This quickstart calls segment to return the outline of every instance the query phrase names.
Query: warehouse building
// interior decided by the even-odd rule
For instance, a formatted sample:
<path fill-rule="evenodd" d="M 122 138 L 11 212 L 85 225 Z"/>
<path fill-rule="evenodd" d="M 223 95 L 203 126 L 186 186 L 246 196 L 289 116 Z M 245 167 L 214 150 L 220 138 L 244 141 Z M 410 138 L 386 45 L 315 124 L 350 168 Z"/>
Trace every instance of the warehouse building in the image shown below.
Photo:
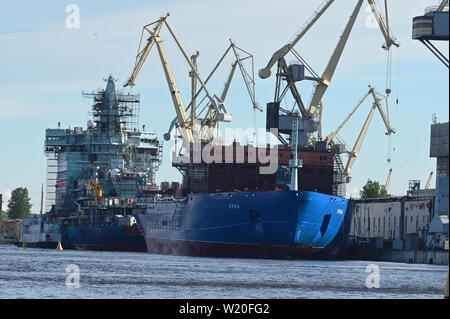
<path fill-rule="evenodd" d="M 428 226 L 433 216 L 433 197 L 414 197 L 404 196 L 379 199 L 356 200 L 350 232 L 350 236 L 354 242 L 370 242 L 371 238 L 377 239 L 376 248 L 395 248 L 400 249 L 413 243 L 411 248 L 419 249 L 424 248 L 424 244 L 428 233 Z"/>
<path fill-rule="evenodd" d="M 360 245 L 368 244 L 372 248 L 413 249 L 431 249 L 448 250 L 448 225 L 449 189 L 448 170 L 449 128 L 448 122 L 441 124 L 435 123 L 431 125 L 430 157 L 437 157 L 436 174 L 436 189 L 420 189 L 420 181 L 410 181 L 409 189 L 406 196 L 375 199 L 367 199 L 357 200 L 355 203 L 350 232 L 350 242 Z"/>

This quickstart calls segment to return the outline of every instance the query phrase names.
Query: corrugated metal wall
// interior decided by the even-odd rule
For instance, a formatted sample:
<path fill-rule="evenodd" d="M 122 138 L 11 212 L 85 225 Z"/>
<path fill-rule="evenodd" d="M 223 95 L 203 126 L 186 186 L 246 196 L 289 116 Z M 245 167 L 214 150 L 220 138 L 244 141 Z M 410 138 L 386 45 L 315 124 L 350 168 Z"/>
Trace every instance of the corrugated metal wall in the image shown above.
<path fill-rule="evenodd" d="M 369 238 L 382 237 L 386 240 L 392 240 L 397 239 L 404 240 L 407 234 L 418 234 L 420 238 L 425 238 L 428 225 L 433 217 L 433 197 L 395 197 L 397 198 L 360 200 L 355 202 L 353 216 L 350 233 L 350 236 L 356 237 Z"/>

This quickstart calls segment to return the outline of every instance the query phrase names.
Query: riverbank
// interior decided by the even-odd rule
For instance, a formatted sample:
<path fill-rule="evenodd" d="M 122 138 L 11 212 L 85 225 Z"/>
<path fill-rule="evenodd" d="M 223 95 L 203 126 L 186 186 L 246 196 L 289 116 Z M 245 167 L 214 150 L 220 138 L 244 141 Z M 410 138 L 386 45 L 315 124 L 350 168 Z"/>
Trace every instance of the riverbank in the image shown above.
<path fill-rule="evenodd" d="M 343 252 L 343 258 L 353 260 L 369 260 L 374 261 L 397 262 L 403 263 L 424 264 L 449 265 L 449 250 L 442 251 L 430 250 L 400 250 L 384 249 L 354 248 L 352 249 L 348 249 Z"/>

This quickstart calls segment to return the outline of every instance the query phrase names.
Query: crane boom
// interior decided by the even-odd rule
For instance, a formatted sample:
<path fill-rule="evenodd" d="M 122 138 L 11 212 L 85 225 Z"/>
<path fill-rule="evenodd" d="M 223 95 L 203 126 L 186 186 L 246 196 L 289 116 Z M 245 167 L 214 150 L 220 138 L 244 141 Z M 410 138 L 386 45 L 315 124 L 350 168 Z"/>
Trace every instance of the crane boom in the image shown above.
<path fill-rule="evenodd" d="M 448 0 L 443 0 L 439 6 L 437 10 L 438 11 L 443 11 L 443 9 L 444 9 L 447 4 L 448 6 Z"/>
<path fill-rule="evenodd" d="M 264 79 L 270 77 L 271 73 L 271 68 L 282 58 L 288 54 L 291 49 L 309 30 L 323 14 L 331 5 L 335 0 L 327 0 L 322 3 L 320 7 L 316 10 L 314 14 L 301 30 L 294 40 L 289 43 L 285 45 L 273 54 L 273 55 L 268 63 L 265 68 L 259 70 L 259 74 L 260 78 Z"/>
<path fill-rule="evenodd" d="M 371 93 L 374 99 L 374 103 L 364 124 L 358 137 L 352 150 L 349 155 L 349 157 L 344 173 L 348 176 L 353 165 L 358 155 L 366 134 L 374 113 L 377 108 L 382 118 L 387 129 L 387 136 L 396 132 L 391 126 L 388 118 L 381 107 L 380 100 L 377 96 L 378 95 L 384 98 L 387 103 L 387 97 L 375 91 L 375 89 L 369 86 L 370 89 L 369 93 Z M 387 104 L 386 108 L 388 108 Z"/>
<path fill-rule="evenodd" d="M 236 69 L 237 63 L 237 61 L 235 61 L 232 65 L 232 67 L 226 83 L 225 84 L 223 91 L 221 95 L 221 100 L 224 101 L 227 95 L 230 85 Z"/>
<path fill-rule="evenodd" d="M 237 47 L 235 43 L 233 43 L 230 38 L 230 43 L 234 53 L 236 59 L 236 63 L 237 63 L 239 67 L 245 84 L 248 92 L 251 99 L 253 108 L 258 110 L 262 112 L 263 111 L 256 101 L 255 92 L 255 87 L 254 74 L 251 76 L 247 73 L 243 65 L 242 61 L 248 58 L 252 58 L 253 59 L 253 56 L 249 53 L 240 48 Z M 237 52 L 238 49 L 243 52 L 247 54 L 247 57 L 243 58 L 240 58 L 238 51 Z M 253 70 L 253 60 L 252 61 L 252 72 Z"/>
<path fill-rule="evenodd" d="M 197 84 L 197 80 L 195 75 L 194 72 L 189 72 L 189 76 L 191 77 L 191 104 L 189 105 L 192 105 L 190 117 L 191 124 L 192 122 L 193 124 L 196 119 L 196 98 Z M 197 59 L 199 55 L 199 53 L 197 50 L 196 54 L 192 55 L 191 58 L 192 62 L 196 69 L 197 69 Z"/>
<path fill-rule="evenodd" d="M 372 90 L 372 87 L 369 91 L 354 109 L 347 117 L 338 128 L 337 130 L 329 134 L 325 139 L 325 140 L 327 144 L 328 145 L 332 144 L 334 139 L 338 134 L 342 128 L 343 128 L 356 112 L 359 108 L 365 101 L 370 95 Z"/>
<path fill-rule="evenodd" d="M 193 143 L 194 141 L 191 127 L 188 127 L 188 118 L 186 113 L 178 90 L 171 70 L 166 56 L 163 48 L 161 44 L 162 40 L 158 37 L 154 37 L 154 42 L 156 43 L 161 60 L 166 77 L 169 88 L 174 106 L 177 114 L 178 121 L 183 129 L 181 131 L 184 143 Z"/>
<path fill-rule="evenodd" d="M 374 99 L 376 107 L 377 107 L 387 129 L 386 135 L 390 135 L 391 133 L 395 133 L 395 130 L 391 127 L 389 119 L 389 114 L 388 101 L 387 97 L 377 92 L 373 89 L 372 88 L 371 93 Z M 381 96 L 385 99 L 386 105 L 386 115 L 384 112 L 381 106 L 380 101 L 380 99 L 375 95 L 379 95 Z"/>
<path fill-rule="evenodd" d="M 230 51 L 234 51 L 235 59 L 231 66 L 231 70 L 229 74 L 220 98 L 220 101 L 225 101 L 230 86 L 236 70 L 238 66 L 245 83 L 246 87 L 251 99 L 253 108 L 262 111 L 262 110 L 257 103 L 255 98 L 254 81 L 254 76 L 250 76 L 247 71 L 246 71 L 242 62 L 247 59 L 252 59 L 252 67 L 253 65 L 253 56 L 249 53 L 240 48 L 230 39 L 230 44 L 227 48 L 206 79 L 205 84 L 209 81 Z M 198 96 L 203 90 L 203 86 L 201 86 L 196 93 L 192 92 L 192 100 L 186 108 L 186 112 L 191 109 L 191 119 L 194 111 L 195 119 L 209 106 L 207 105 L 200 109 L 200 105 L 196 105 L 195 101 Z M 178 117 L 175 117 L 170 124 L 168 132 L 164 134 L 164 139 L 168 141 L 170 138 L 172 130 L 178 123 Z M 207 117 L 209 116 L 212 122 L 215 118 L 211 114 L 211 110 L 208 109 Z M 244 52 L 247 56 L 241 58 L 239 55 L 237 50 Z M 189 74 L 192 78 L 192 82 L 194 84 L 195 72 L 191 71 Z M 198 56 L 198 51 L 197 55 L 190 57 L 192 58 Z M 196 108 L 196 110 L 192 110 L 192 106 Z M 201 111 L 196 112 L 197 108 Z M 193 87 L 193 91 L 197 88 Z M 197 119 L 201 122 L 201 119 Z M 202 122 L 206 124 L 206 121 Z M 202 100 L 200 104 L 204 101 Z M 253 85 L 253 88 L 250 86 Z"/>
<path fill-rule="evenodd" d="M 386 182 L 385 187 L 385 191 L 388 192 L 389 192 L 390 183 L 392 172 L 392 168 L 390 168 Z"/>
<path fill-rule="evenodd" d="M 187 143 L 193 143 L 193 137 L 192 130 L 188 126 L 188 119 L 177 87 L 163 48 L 161 44 L 162 41 L 159 37 L 160 32 L 165 21 L 169 14 L 166 14 L 166 16 L 162 17 L 156 22 L 144 26 L 141 35 L 139 47 L 133 72 L 124 86 L 133 86 L 141 69 L 155 43 L 156 44 L 162 63 L 169 89 L 171 93 L 171 97 L 175 108 L 178 120 L 184 130 L 182 130 L 183 141 Z M 145 30 L 152 35 L 147 39 L 147 43 L 143 49 L 141 50 Z M 156 25 L 152 31 L 147 27 L 156 23 Z"/>
<path fill-rule="evenodd" d="M 158 37 L 162 27 L 165 20 L 169 15 L 167 12 L 166 16 L 162 17 L 157 21 L 153 23 L 147 25 L 143 27 L 141 34 L 139 47 L 134 68 L 132 73 L 128 80 L 123 87 L 130 86 L 134 86 L 137 77 L 150 52 L 154 45 L 154 37 Z M 146 30 L 151 36 L 147 41 L 147 43 L 143 49 L 141 50 L 144 34 Z M 156 23 L 156 25 L 152 31 L 148 27 Z"/>
<path fill-rule="evenodd" d="M 400 45 L 395 38 L 390 36 L 389 31 L 388 16 L 386 11 L 386 24 L 385 22 L 384 22 L 380 12 L 374 0 L 368 0 L 368 2 L 374 15 L 377 22 L 384 38 L 386 42 L 385 43 L 382 47 L 386 50 L 389 50 L 392 45 L 399 47 Z M 387 11 L 387 6 L 385 2 L 385 5 Z"/>
<path fill-rule="evenodd" d="M 171 128 L 177 123 L 182 130 L 183 146 L 187 146 L 194 142 L 194 133 L 196 138 L 204 140 L 200 132 L 194 132 L 194 121 L 196 118 L 195 107 L 195 100 L 200 91 L 204 90 L 209 100 L 209 106 L 206 118 L 201 121 L 202 126 L 200 131 L 206 126 L 213 128 L 217 126 L 219 121 L 230 122 L 233 115 L 227 113 L 225 106 L 220 98 L 215 95 L 211 95 L 204 82 L 198 73 L 196 65 L 196 57 L 192 57 L 192 62 L 187 55 L 180 42 L 169 25 L 166 20 L 169 14 L 154 22 L 143 27 L 139 46 L 135 64 L 132 74 L 124 86 L 130 86 L 134 85 L 135 81 L 152 48 L 156 44 L 169 88 L 177 116 L 176 121 L 172 121 Z M 192 98 L 190 105 L 194 105 L 191 114 L 191 118 L 189 119 L 183 104 L 172 72 L 162 45 L 162 41 L 159 36 L 163 25 L 167 25 L 166 26 L 176 43 L 191 68 L 190 76 L 195 87 L 193 87 Z M 143 42 L 143 37 L 146 30 L 150 35 L 146 44 L 142 50 Z M 201 84 L 202 88 L 195 94 L 197 81 Z M 149 26 L 156 24 L 153 30 L 149 29 Z"/>
<path fill-rule="evenodd" d="M 350 155 L 346 166 L 344 172 L 347 177 L 350 173 L 350 171 L 359 153 L 361 146 L 366 134 L 372 118 L 374 113 L 376 109 L 376 104 L 374 103 L 364 124 L 358 137 L 353 149 L 350 153 Z"/>
<path fill-rule="evenodd" d="M 310 105 L 308 112 L 311 117 L 314 114 L 322 98 L 325 93 L 332 78 L 343 51 L 355 22 L 364 0 L 359 0 L 353 12 L 335 49 L 324 72 L 323 73 L 322 77 L 317 86 L 312 99 Z"/>

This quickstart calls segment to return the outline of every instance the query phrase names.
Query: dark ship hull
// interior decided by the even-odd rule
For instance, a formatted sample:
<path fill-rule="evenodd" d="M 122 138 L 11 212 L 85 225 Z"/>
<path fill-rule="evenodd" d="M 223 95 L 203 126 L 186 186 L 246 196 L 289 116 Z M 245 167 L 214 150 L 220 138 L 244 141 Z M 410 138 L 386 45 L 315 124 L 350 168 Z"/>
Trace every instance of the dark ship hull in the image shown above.
<path fill-rule="evenodd" d="M 146 246 L 144 237 L 142 231 L 138 225 L 134 224 L 133 226 L 110 225 L 94 226 L 69 226 L 64 229 L 67 237 L 67 241 L 69 248 L 81 250 L 121 251 L 144 252 L 146 251 Z"/>
<path fill-rule="evenodd" d="M 144 232 L 148 252 L 153 253 L 195 256 L 257 258 L 331 258 L 336 257 L 341 247 L 345 244 L 350 228 L 352 209 L 352 202 L 344 198 L 312 192 L 280 191 L 263 191 L 261 192 L 241 192 L 210 194 L 196 194 L 180 201 L 147 203 L 147 213 L 134 215 Z"/>

